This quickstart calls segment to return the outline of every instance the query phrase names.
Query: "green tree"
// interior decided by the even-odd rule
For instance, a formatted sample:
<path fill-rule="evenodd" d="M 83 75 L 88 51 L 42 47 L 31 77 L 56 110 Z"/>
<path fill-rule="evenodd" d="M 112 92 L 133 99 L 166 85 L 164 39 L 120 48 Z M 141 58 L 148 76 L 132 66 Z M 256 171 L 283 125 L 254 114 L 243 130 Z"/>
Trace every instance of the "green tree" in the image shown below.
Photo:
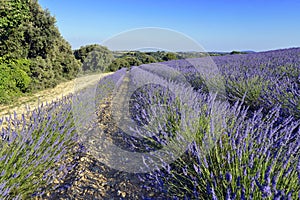
<path fill-rule="evenodd" d="M 246 54 L 246 52 L 234 51 L 233 51 L 229 53 L 231 54 L 229 55 L 240 54 Z"/>
<path fill-rule="evenodd" d="M 23 93 L 28 91 L 31 80 L 30 76 L 28 74 L 29 70 L 30 61 L 26 59 L 21 59 L 15 60 L 17 59 L 10 60 L 2 58 L 0 58 L 0 103 L 7 103 L 11 100 L 14 99 L 19 96 Z"/>
<path fill-rule="evenodd" d="M 24 55 L 25 52 L 23 46 L 23 40 L 24 38 L 23 31 L 21 31 L 26 23 L 28 23 L 30 16 L 30 9 L 29 7 L 31 0 L 1 0 L 0 3 L 0 57 L 7 56 L 16 58 Z"/>
<path fill-rule="evenodd" d="M 27 92 L 29 90 L 29 86 L 31 82 L 31 78 L 28 74 L 30 71 L 30 67 L 29 69 L 30 63 L 30 61 L 26 59 L 20 59 L 11 64 L 12 74 L 12 76 L 16 84 L 16 87 L 23 93 Z"/>
<path fill-rule="evenodd" d="M 75 78 L 80 69 L 80 61 L 76 60 L 69 44 L 61 35 L 56 25 L 56 19 L 52 16 L 48 10 L 43 10 L 36 0 L 0 0 L 0 57 L 3 57 L 0 61 L 3 71 L 0 72 L 3 80 L 2 88 L 11 88 L 3 84 L 9 84 L 12 80 L 17 81 L 15 85 L 10 86 L 15 89 L 8 89 L 7 91 L 11 91 L 18 89 L 17 91 L 22 93 L 32 90 L 42 89 L 55 86 L 58 82 Z M 25 71 L 19 66 L 28 66 Z M 13 79 L 12 76 L 19 76 L 18 80 Z M 4 80 L 4 74 L 8 78 Z M 25 59 L 27 64 L 22 63 Z"/>
<path fill-rule="evenodd" d="M 158 62 L 155 58 L 149 55 L 145 55 L 145 56 L 142 61 L 144 64 L 145 62 L 145 64 Z"/>
<path fill-rule="evenodd" d="M 136 58 L 132 56 L 127 56 L 123 58 L 128 62 L 130 66 L 138 66 L 144 63 L 141 62 L 141 61 Z"/>
<path fill-rule="evenodd" d="M 82 68 L 83 71 L 107 71 L 109 66 L 113 61 L 114 57 L 111 51 L 106 47 L 96 44 L 92 44 L 94 45 L 90 45 L 84 46 L 79 49 L 74 51 L 74 54 L 75 58 L 79 60 L 83 63 Z"/>
<path fill-rule="evenodd" d="M 163 58 L 164 57 L 166 53 L 163 51 L 157 51 L 155 52 L 147 52 L 146 54 L 153 57 L 157 62 L 163 62 L 164 61 Z"/>
<path fill-rule="evenodd" d="M 145 54 L 147 53 L 141 52 L 135 52 L 132 54 L 133 55 L 131 56 L 136 58 L 144 64 L 153 63 L 158 61 L 153 57 L 149 55 Z"/>
<path fill-rule="evenodd" d="M 85 63 L 84 62 L 89 53 L 91 53 L 95 49 L 101 45 L 96 44 L 92 44 L 92 45 L 81 46 L 80 48 L 75 50 L 74 53 L 74 55 L 76 59 L 81 61 L 81 63 Z"/>
<path fill-rule="evenodd" d="M 177 58 L 177 55 L 175 53 L 169 52 L 165 54 L 162 59 L 165 61 L 174 60 L 178 59 Z"/>
<path fill-rule="evenodd" d="M 108 70 L 109 71 L 111 72 L 116 71 L 122 68 L 129 68 L 130 66 L 130 65 L 126 59 L 120 58 L 118 58 L 115 60 L 109 65 Z"/>

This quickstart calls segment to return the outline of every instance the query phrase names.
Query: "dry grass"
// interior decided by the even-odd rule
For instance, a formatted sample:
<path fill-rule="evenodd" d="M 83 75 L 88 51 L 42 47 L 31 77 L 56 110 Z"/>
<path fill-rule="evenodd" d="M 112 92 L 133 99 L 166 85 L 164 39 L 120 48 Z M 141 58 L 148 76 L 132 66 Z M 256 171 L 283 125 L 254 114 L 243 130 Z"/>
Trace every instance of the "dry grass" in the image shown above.
<path fill-rule="evenodd" d="M 58 85 L 54 88 L 41 91 L 34 94 L 33 95 L 20 98 L 18 101 L 10 105 L 0 105 L 0 117 L 4 117 L 7 116 L 15 111 L 17 114 L 21 114 L 26 112 L 28 107 L 29 107 L 31 111 L 32 109 L 36 108 L 43 103 L 49 102 L 57 100 L 74 92 L 84 88 L 90 85 L 96 84 L 100 79 L 112 73 L 101 73 L 97 74 L 89 75 L 77 78 L 71 81 L 65 82 Z"/>

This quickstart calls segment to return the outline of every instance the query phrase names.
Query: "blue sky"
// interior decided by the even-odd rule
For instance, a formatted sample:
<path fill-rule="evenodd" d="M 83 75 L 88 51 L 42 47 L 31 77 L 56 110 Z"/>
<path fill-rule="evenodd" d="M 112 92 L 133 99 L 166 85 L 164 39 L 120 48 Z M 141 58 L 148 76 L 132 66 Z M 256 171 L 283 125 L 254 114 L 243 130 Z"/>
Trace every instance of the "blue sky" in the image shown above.
<path fill-rule="evenodd" d="M 197 0 L 100 0 L 38 0 L 43 8 L 48 8 L 52 15 L 56 17 L 57 21 L 57 25 L 64 38 L 71 44 L 73 49 L 87 44 L 98 43 L 100 44 L 107 39 L 122 32 L 133 29 L 147 27 L 157 27 L 170 29 L 185 34 L 193 39 L 203 46 L 206 51 L 217 51 L 250 50 L 261 51 L 273 49 L 293 47 L 300 47 L 300 1 L 295 0 Z"/>

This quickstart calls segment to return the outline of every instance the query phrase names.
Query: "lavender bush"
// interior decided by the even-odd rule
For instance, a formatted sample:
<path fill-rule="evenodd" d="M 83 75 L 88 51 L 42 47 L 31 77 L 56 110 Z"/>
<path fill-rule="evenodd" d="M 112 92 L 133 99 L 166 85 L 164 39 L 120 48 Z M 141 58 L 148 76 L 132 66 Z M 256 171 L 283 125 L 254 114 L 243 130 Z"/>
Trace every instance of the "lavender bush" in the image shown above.
<path fill-rule="evenodd" d="M 263 112 L 266 113 L 276 105 L 281 105 L 280 115 L 287 116 L 291 114 L 295 117 L 299 119 L 299 110 L 300 72 L 300 48 L 292 48 L 290 49 L 276 50 L 272 51 L 239 55 L 216 56 L 212 58 L 223 76 L 222 78 L 218 77 L 213 80 L 217 82 L 216 87 L 221 85 L 219 79 L 222 79 L 225 86 L 226 94 L 227 98 L 233 105 L 235 101 L 244 99 L 243 103 L 251 108 L 249 109 L 253 111 L 259 108 L 264 108 Z M 207 84 L 214 84 L 205 82 L 197 69 L 197 63 L 202 64 L 206 58 L 197 58 L 199 59 L 179 60 L 170 61 L 159 64 L 161 65 L 165 65 L 180 71 L 185 78 L 196 90 L 200 90 L 205 93 L 208 93 Z M 225 94 L 218 94 L 223 96 Z"/>
<path fill-rule="evenodd" d="M 21 117 L 13 116 L 1 120 L 0 181 L 0 198 L 29 198 L 43 194 L 45 188 L 56 189 L 53 179 L 62 179 L 72 166 L 61 165 L 73 146 L 79 142 L 88 142 L 98 136 L 87 134 L 97 123 L 91 114 L 100 103 L 107 101 L 109 96 L 116 96 L 122 86 L 127 86 L 130 101 L 128 105 L 130 117 L 134 124 L 127 124 L 133 135 L 121 131 L 128 151 L 147 153 L 142 168 L 150 173 L 140 174 L 143 188 L 161 193 L 171 199 L 300 199 L 300 90 L 300 47 L 259 53 L 212 57 L 221 73 L 214 79 L 206 79 L 197 67 L 206 63 L 205 58 L 172 61 L 156 64 L 143 65 L 139 67 L 132 67 L 128 73 L 123 69 L 100 81 L 97 88 L 92 87 L 57 102 L 51 103 Z M 93 150 L 102 152 L 87 143 L 83 143 Z M 118 103 L 116 99 L 113 103 Z"/>
<path fill-rule="evenodd" d="M 299 158 L 300 150 L 299 121 L 294 121 L 290 118 L 282 121 L 280 126 L 275 125 L 278 118 L 279 109 L 275 109 L 264 117 L 261 111 L 256 112 L 254 116 L 250 118 L 247 117 L 247 109 L 244 109 L 237 104 L 225 113 L 222 121 L 217 124 L 210 123 L 210 108 L 206 116 L 200 117 L 196 141 L 190 145 L 190 147 L 186 153 L 172 164 L 166 164 L 162 170 L 157 170 L 146 178 L 153 180 L 152 184 L 160 191 L 168 194 L 170 198 L 185 199 L 243 199 L 286 198 L 289 196 L 295 199 L 299 196 L 300 184 Z M 210 132 L 220 131 L 221 137 L 215 139 L 210 135 L 216 135 Z M 209 146 L 206 138 L 211 138 Z"/>
<path fill-rule="evenodd" d="M 1 134 L 0 169 L 1 173 L 0 180 L 1 185 L 0 190 L 0 195 L 2 199 L 11 198 L 24 199 L 43 194 L 45 188 L 49 186 L 53 182 L 54 178 L 60 179 L 66 174 L 69 168 L 57 165 L 57 163 L 62 161 L 65 157 L 70 149 L 74 144 L 74 136 L 75 132 L 70 113 L 70 97 L 66 97 L 61 100 L 44 105 L 31 112 L 28 112 L 19 117 L 15 114 L 6 118 L 5 120 L 1 120 Z"/>
<path fill-rule="evenodd" d="M 166 194 L 172 199 L 300 199 L 300 130 L 299 111 L 299 101 L 300 49 L 288 49 L 245 55 L 238 55 L 217 57 L 213 58 L 222 72 L 224 79 L 229 104 L 221 101 L 217 98 L 212 98 L 201 84 L 206 84 L 202 81 L 197 81 L 197 70 L 188 62 L 182 60 L 162 63 L 183 73 L 190 84 L 198 91 L 202 89 L 201 94 L 208 94 L 207 98 L 200 94 L 199 98 L 203 101 L 199 117 L 199 122 L 193 133 L 195 140 L 184 154 L 172 164 L 165 163 L 162 169 L 158 169 L 140 178 L 145 182 L 144 187 Z M 223 119 L 218 121 L 213 120 L 212 107 L 223 111 Z M 159 74 L 152 66 L 143 65 L 143 69 Z M 194 74 L 194 77 L 189 77 L 189 74 Z M 221 137 L 213 137 L 217 135 Z"/>
<path fill-rule="evenodd" d="M 71 157 L 75 146 L 81 144 L 76 124 L 78 119 L 74 115 L 73 109 L 75 100 L 79 100 L 83 91 L 78 91 L 76 94 L 70 95 L 59 100 L 47 103 L 32 111 L 29 110 L 20 116 L 15 113 L 4 119 L 0 119 L 0 131 L 1 139 L 0 144 L 1 148 L 0 153 L 0 199 L 27 199 L 42 195 L 46 192 L 50 192 L 58 189 L 58 184 L 54 184 L 61 181 L 74 166 L 68 162 L 67 158 Z M 127 70 L 123 69 L 108 77 L 100 81 L 100 86 L 107 88 L 103 91 L 112 92 L 114 87 L 121 83 L 117 82 Z M 93 99 L 101 98 L 98 96 Z M 84 89 L 88 91 L 89 87 Z"/>

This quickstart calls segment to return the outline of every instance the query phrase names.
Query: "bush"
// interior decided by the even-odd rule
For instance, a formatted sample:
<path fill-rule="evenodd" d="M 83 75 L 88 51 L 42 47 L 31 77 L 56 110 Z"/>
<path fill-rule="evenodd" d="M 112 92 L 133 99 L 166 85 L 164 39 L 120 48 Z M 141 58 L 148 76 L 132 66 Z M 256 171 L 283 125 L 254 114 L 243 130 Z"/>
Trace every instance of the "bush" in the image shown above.
<path fill-rule="evenodd" d="M 23 93 L 27 92 L 32 79 L 30 77 L 28 73 L 29 73 L 30 69 L 29 70 L 30 61 L 26 59 L 10 60 L 6 60 L 2 58 L 0 58 L 0 72 L 1 70 L 0 77 L 0 103 L 6 103 L 10 102 L 11 99 L 14 99 L 19 96 Z"/>
<path fill-rule="evenodd" d="M 72 98 L 66 98 L 59 101 L 39 108 L 27 114 L 23 114 L 21 120 L 15 116 L 11 116 L 4 121 L 0 120 L 1 135 L 0 152 L 0 199 L 30 199 L 43 194 L 46 190 L 50 191 L 54 189 L 52 184 L 55 179 L 59 181 L 64 178 L 68 171 L 72 169 L 71 164 L 66 161 L 67 155 L 75 145 L 75 131 L 73 118 L 70 112 L 71 106 L 70 102 Z"/>
<path fill-rule="evenodd" d="M 127 56 L 123 58 L 128 62 L 130 66 L 138 66 L 142 64 L 144 64 L 136 58 L 131 56 Z"/>
<path fill-rule="evenodd" d="M 129 68 L 130 66 L 131 65 L 127 62 L 128 61 L 122 58 L 118 58 L 112 62 L 109 66 L 107 70 L 111 72 L 117 71 L 118 70 L 122 68 Z"/>
<path fill-rule="evenodd" d="M 1 98 L 0 103 L 7 103 L 14 100 L 22 94 L 31 90 L 42 89 L 55 86 L 59 82 L 75 78 L 80 68 L 80 63 L 75 58 L 68 42 L 63 39 L 55 25 L 56 19 L 50 15 L 49 10 L 43 10 L 37 1 L 29 0 L 12 0 L 10 1 L 1 1 L 0 8 L 0 58 L 1 72 L 0 76 L 2 81 L 0 84 L 0 90 Z"/>
<path fill-rule="evenodd" d="M 171 52 L 169 52 L 165 54 L 162 59 L 165 61 L 174 60 L 178 59 L 176 54 Z"/>
<path fill-rule="evenodd" d="M 84 46 L 79 49 L 74 51 L 74 55 L 76 59 L 80 60 L 83 63 L 82 68 L 83 71 L 103 71 L 101 72 L 107 71 L 109 66 L 112 62 L 114 58 L 112 52 L 106 47 L 95 44 L 94 45 L 90 45 Z"/>
<path fill-rule="evenodd" d="M 280 108 L 275 108 L 266 115 L 262 114 L 261 110 L 254 113 L 251 118 L 247 118 L 247 109 L 243 109 L 238 103 L 227 111 L 226 117 L 213 123 L 211 110 L 213 105 L 217 105 L 216 110 L 223 108 L 221 103 L 219 107 L 217 102 L 210 102 L 203 116 L 199 118 L 199 127 L 196 136 L 196 141 L 191 144 L 187 152 L 172 164 L 166 164 L 163 169 L 158 170 L 152 173 L 145 182 L 156 183 L 156 187 L 162 192 L 164 192 L 172 199 L 272 199 L 297 199 L 300 189 L 298 176 L 300 172 L 299 153 L 299 121 L 295 121 L 291 118 L 283 120 L 278 116 Z"/>
<path fill-rule="evenodd" d="M 249 106 L 252 110 L 257 109 L 261 106 L 260 102 L 262 101 L 262 97 L 263 93 L 266 89 L 268 84 L 268 81 L 264 80 L 262 80 L 262 78 L 258 76 L 254 76 L 246 79 L 238 78 L 238 80 L 232 79 L 229 78 L 227 81 L 226 88 L 229 98 L 232 102 L 234 102 L 238 100 L 242 100 L 244 97 L 244 103 Z"/>

